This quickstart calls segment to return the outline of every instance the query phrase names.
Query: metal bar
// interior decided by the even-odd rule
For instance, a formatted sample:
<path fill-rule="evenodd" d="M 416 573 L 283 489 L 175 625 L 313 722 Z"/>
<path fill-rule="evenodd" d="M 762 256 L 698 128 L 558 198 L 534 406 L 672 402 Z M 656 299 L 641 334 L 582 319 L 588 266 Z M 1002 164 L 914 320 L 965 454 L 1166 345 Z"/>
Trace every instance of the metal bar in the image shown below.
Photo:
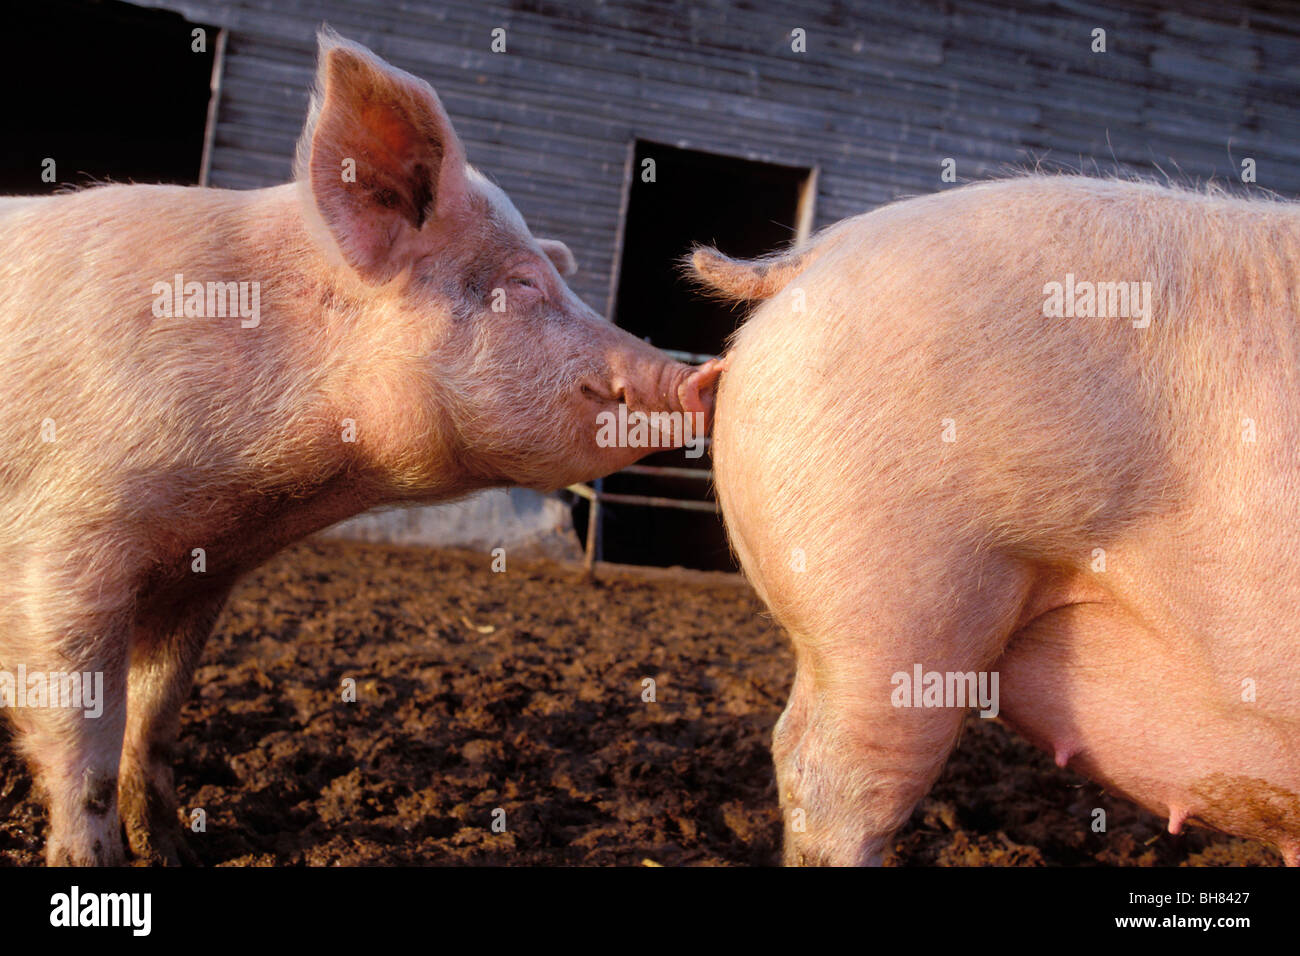
<path fill-rule="evenodd" d="M 596 497 L 596 492 L 591 488 L 584 484 L 575 484 L 567 487 L 567 490 L 589 501 L 594 501 Z"/>
<path fill-rule="evenodd" d="M 720 510 L 716 502 L 674 499 L 652 496 L 612 493 L 603 491 L 603 480 L 597 479 L 593 487 L 580 483 L 568 486 L 567 490 L 590 502 L 587 532 L 584 553 L 584 568 L 588 576 L 593 576 L 595 565 L 599 559 L 599 546 L 602 504 L 606 502 L 640 506 L 656 507 L 718 514 Z M 669 467 L 635 466 L 627 466 L 624 471 L 642 474 L 680 477 L 696 479 L 713 477 L 711 471 L 706 470 Z"/>
<path fill-rule="evenodd" d="M 624 468 L 620 473 L 628 473 L 667 477 L 674 477 L 701 480 L 712 480 L 712 471 L 708 469 L 697 469 L 667 466 L 661 467 L 653 466 L 631 465 Z"/>
<path fill-rule="evenodd" d="M 718 506 L 712 502 L 685 500 L 648 496 L 608 493 L 602 492 L 599 496 L 600 501 L 605 502 L 700 511 L 714 513 L 718 513 Z"/>
<path fill-rule="evenodd" d="M 599 494 L 594 493 L 590 499 L 587 534 L 585 545 L 584 562 L 584 568 L 589 576 L 593 573 L 596 556 L 596 550 L 601 503 Z"/>
<path fill-rule="evenodd" d="M 594 563 L 603 560 L 603 507 L 601 506 L 602 496 L 604 492 L 604 478 L 599 478 L 593 481 L 593 488 L 596 496 L 593 502 L 595 533 L 595 544 L 593 550 L 593 571 Z"/>

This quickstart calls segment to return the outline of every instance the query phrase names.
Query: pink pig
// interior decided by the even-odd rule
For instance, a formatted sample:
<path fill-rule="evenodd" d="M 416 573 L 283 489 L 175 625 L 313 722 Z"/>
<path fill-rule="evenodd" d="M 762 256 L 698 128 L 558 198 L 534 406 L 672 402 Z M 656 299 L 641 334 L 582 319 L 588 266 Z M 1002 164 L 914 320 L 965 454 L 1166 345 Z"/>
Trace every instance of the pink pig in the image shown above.
<path fill-rule="evenodd" d="M 1117 181 L 1035 176 L 977 185 L 891 205 L 832 227 L 804 250 L 744 263 L 701 249 L 693 259 L 699 277 L 723 296 L 762 303 L 736 337 L 719 392 L 714 447 L 718 493 L 735 549 L 752 583 L 794 640 L 798 674 L 773 740 L 789 863 L 872 864 L 942 770 L 976 689 L 996 692 L 987 708 L 1066 764 L 1167 818 L 1172 833 L 1189 821 L 1273 844 L 1292 866 L 1300 857 L 1300 206 Z"/>
<path fill-rule="evenodd" d="M 0 542 L 0 695 L 50 809 L 49 862 L 108 865 L 124 860 L 121 823 L 135 857 L 175 862 L 184 854 L 169 757 L 197 660 L 216 615 L 238 576 L 298 538 L 383 502 L 443 500 L 499 484 L 552 489 L 617 470 L 648 449 L 600 446 L 597 417 L 623 403 L 635 411 L 706 416 L 717 366 L 685 367 L 614 327 L 581 303 L 560 277 L 576 268 L 563 243 L 535 239 L 504 193 L 466 163 L 463 147 L 429 84 L 389 67 L 363 48 L 327 33 L 322 35 L 318 87 L 300 143 L 295 184 L 244 192 L 160 186 L 108 186 L 54 197 L 0 199 Z M 26 695 L 15 674 L 80 676 L 103 692 L 94 708 Z"/>

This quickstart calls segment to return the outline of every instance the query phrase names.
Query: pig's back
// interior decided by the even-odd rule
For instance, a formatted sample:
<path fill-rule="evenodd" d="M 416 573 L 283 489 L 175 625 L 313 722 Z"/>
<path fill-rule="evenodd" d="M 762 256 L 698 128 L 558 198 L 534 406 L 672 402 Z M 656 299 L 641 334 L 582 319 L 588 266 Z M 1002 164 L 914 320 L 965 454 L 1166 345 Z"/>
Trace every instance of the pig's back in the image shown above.
<path fill-rule="evenodd" d="M 40 202 L 45 197 L 19 196 L 0 196 L 0 229 L 4 228 L 5 217 L 25 208 L 30 208 L 35 204 Z"/>
<path fill-rule="evenodd" d="M 292 197 L 286 189 L 242 192 L 163 186 L 106 186 L 50 197 L 0 200 L 0 387 L 15 400 L 0 404 L 0 524 L 0 544 L 26 533 L 49 536 L 58 527 L 75 528 L 128 513 L 166 521 L 170 504 L 198 487 L 215 488 L 247 460 L 284 436 L 266 434 L 261 425 L 296 390 L 313 384 L 278 377 L 285 337 L 268 334 L 274 323 L 244 330 L 238 318 L 201 319 L 157 314 L 155 283 L 172 283 L 177 272 L 197 281 L 260 280 L 278 277 L 247 240 L 260 220 L 281 218 Z M 172 475 L 165 485 L 148 476 Z M 262 302 L 270 312 L 274 290 Z"/>

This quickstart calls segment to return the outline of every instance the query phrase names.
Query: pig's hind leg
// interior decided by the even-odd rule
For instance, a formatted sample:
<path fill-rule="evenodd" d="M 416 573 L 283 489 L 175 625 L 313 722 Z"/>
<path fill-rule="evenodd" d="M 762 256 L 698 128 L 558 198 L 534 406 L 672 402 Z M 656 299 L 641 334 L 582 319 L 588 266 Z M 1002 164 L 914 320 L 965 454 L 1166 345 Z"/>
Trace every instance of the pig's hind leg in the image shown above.
<path fill-rule="evenodd" d="M 795 645 L 799 665 L 790 700 L 773 733 L 773 751 L 785 824 L 786 864 L 878 865 L 889 841 L 936 779 L 956 742 L 970 701 L 918 706 L 913 687 L 917 664 L 923 672 L 986 673 L 1012 632 L 1029 585 L 1027 572 L 1011 561 L 988 556 L 918 560 L 915 554 L 877 562 L 855 581 L 833 565 L 819 575 L 811 568 L 778 584 L 767 578 L 763 591 L 778 593 L 777 604 Z"/>
<path fill-rule="evenodd" d="M 133 631 L 128 682 L 128 708 L 119 782 L 121 813 L 129 847 L 137 860 L 164 865 L 198 865 L 199 861 L 185 840 L 174 783 L 173 760 L 182 707 L 190 692 L 195 669 L 229 590 L 225 588 L 187 601 L 184 610 L 173 608 L 140 616 Z"/>

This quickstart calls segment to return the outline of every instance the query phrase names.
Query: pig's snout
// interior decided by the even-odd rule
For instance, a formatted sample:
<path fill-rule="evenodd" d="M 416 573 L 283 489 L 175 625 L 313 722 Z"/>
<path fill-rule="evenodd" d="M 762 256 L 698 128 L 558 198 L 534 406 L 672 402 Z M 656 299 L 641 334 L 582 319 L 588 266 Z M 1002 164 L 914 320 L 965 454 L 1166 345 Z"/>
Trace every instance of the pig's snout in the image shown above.
<path fill-rule="evenodd" d="M 688 413 L 704 413 L 706 426 L 710 426 L 715 402 L 717 382 L 721 374 L 725 369 L 725 357 L 717 359 L 711 359 L 697 367 L 686 367 L 687 373 L 684 379 L 678 384 L 676 393 L 681 410 Z"/>
<path fill-rule="evenodd" d="M 724 365 L 722 360 L 713 359 L 700 366 L 691 366 L 673 361 L 659 362 L 652 368 L 616 369 L 606 390 L 586 383 L 583 387 L 584 392 L 590 397 L 625 404 L 632 411 L 648 412 L 662 411 L 703 414 L 706 429 L 711 423 L 716 384 Z"/>

